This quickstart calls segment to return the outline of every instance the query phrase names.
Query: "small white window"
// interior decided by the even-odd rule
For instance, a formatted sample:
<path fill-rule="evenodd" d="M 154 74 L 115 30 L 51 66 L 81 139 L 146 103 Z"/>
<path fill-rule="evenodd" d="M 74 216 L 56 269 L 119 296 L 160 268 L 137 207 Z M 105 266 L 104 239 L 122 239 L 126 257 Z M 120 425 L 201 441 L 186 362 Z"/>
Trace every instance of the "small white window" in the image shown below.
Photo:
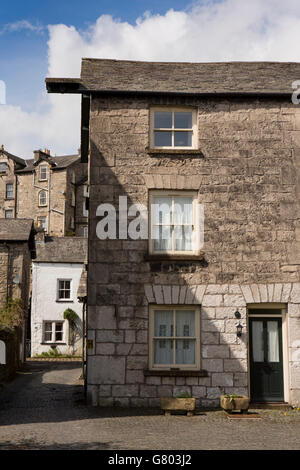
<path fill-rule="evenodd" d="M 69 279 L 65 279 L 61 280 L 58 280 L 58 287 L 57 300 L 61 300 L 65 301 L 67 300 L 71 300 L 71 280 Z"/>
<path fill-rule="evenodd" d="M 0 162 L 0 174 L 6 173 L 7 171 L 7 164 L 4 162 Z"/>
<path fill-rule="evenodd" d="M 88 198 L 89 196 L 88 189 L 88 185 L 84 185 L 83 190 L 83 196 Z"/>
<path fill-rule="evenodd" d="M 44 336 L 43 341 L 47 343 L 59 343 L 64 342 L 64 322 L 62 321 L 45 321 L 44 324 Z"/>
<path fill-rule="evenodd" d="M 88 210 L 86 208 L 86 198 L 83 202 L 83 217 L 88 217 Z"/>
<path fill-rule="evenodd" d="M 13 199 L 14 197 L 14 187 L 12 183 L 7 183 L 6 186 L 6 199 Z"/>
<path fill-rule="evenodd" d="M 172 307 L 158 306 L 150 307 L 150 368 L 155 369 L 200 369 L 200 311 L 198 307 L 186 307 L 176 306 Z"/>
<path fill-rule="evenodd" d="M 37 218 L 38 222 L 38 227 L 44 228 L 43 229 L 45 232 L 47 229 L 47 217 L 45 216 L 41 216 Z"/>
<path fill-rule="evenodd" d="M 149 201 L 150 205 L 149 210 L 151 225 L 150 229 L 151 231 L 149 239 L 149 250 L 151 254 L 191 255 L 196 255 L 199 253 L 197 235 L 195 229 L 197 212 L 196 214 L 197 195 L 196 191 L 191 193 L 182 191 L 171 192 L 167 191 L 154 191 L 150 193 Z"/>
<path fill-rule="evenodd" d="M 13 218 L 13 210 L 9 209 L 10 210 L 5 210 L 5 218 L 8 219 Z"/>
<path fill-rule="evenodd" d="M 39 170 L 39 180 L 42 181 L 47 180 L 47 166 L 45 165 L 40 165 Z"/>
<path fill-rule="evenodd" d="M 73 230 L 75 227 L 75 220 L 73 216 L 71 216 L 70 219 L 70 228 Z"/>
<path fill-rule="evenodd" d="M 150 148 L 181 149 L 193 149 L 197 148 L 197 113 L 195 108 L 152 108 L 150 111 Z"/>
<path fill-rule="evenodd" d="M 88 226 L 84 226 L 83 229 L 83 237 L 88 238 Z"/>
<path fill-rule="evenodd" d="M 46 206 L 47 204 L 47 192 L 43 190 L 39 192 L 39 206 Z"/>

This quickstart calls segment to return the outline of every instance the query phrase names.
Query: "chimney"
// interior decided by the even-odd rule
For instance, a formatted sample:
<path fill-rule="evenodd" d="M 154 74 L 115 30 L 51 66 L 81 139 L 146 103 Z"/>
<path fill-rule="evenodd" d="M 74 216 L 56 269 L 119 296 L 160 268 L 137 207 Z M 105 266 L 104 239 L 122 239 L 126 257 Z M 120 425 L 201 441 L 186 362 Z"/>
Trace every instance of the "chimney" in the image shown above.
<path fill-rule="evenodd" d="M 37 162 L 39 159 L 41 150 L 36 150 L 32 153 L 34 153 L 34 162 Z"/>
<path fill-rule="evenodd" d="M 0 149 L 0 151 L 4 151 L 4 146 L 5 145 L 1 144 Z"/>
<path fill-rule="evenodd" d="M 44 153 L 50 156 L 50 150 L 46 148 L 44 149 Z"/>

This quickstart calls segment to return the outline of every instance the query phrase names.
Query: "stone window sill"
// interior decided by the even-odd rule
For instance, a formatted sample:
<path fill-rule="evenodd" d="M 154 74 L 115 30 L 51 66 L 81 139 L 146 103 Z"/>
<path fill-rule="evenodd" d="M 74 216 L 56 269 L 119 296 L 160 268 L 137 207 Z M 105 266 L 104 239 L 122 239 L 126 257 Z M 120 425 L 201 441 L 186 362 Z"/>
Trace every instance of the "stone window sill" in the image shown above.
<path fill-rule="evenodd" d="M 57 343 L 53 342 L 55 343 L 51 342 L 42 342 L 39 344 L 43 345 L 52 346 L 67 345 L 67 343 L 63 342 L 55 342 Z"/>
<path fill-rule="evenodd" d="M 151 157 L 162 157 L 169 156 L 175 158 L 189 157 L 190 158 L 204 158 L 204 155 L 202 151 L 198 149 L 153 149 L 147 148 L 146 150 L 147 154 Z"/>
<path fill-rule="evenodd" d="M 206 370 L 151 370 L 145 369 L 144 372 L 144 376 L 155 376 L 174 377 L 208 377 L 208 374 Z"/>
<path fill-rule="evenodd" d="M 146 254 L 144 258 L 145 261 L 156 262 L 163 261 L 167 261 L 171 262 L 176 261 L 201 261 L 204 259 L 204 255 L 205 254 L 202 253 L 195 255 L 169 255 L 165 254 L 161 255 L 153 254 Z"/>

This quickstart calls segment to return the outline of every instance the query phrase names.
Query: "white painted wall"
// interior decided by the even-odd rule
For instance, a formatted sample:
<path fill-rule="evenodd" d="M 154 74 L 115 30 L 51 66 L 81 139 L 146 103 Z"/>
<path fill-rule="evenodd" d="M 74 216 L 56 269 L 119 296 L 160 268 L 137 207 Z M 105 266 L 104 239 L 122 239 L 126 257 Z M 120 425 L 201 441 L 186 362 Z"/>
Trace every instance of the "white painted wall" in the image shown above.
<path fill-rule="evenodd" d="M 82 348 L 82 306 L 77 299 L 77 292 L 83 267 L 83 264 L 73 263 L 41 263 L 33 262 L 32 269 L 32 292 L 31 315 L 31 356 L 44 352 L 48 352 L 51 348 L 50 344 L 44 344 L 43 331 L 45 321 L 53 321 L 55 320 L 64 322 L 64 334 L 65 344 L 61 344 L 57 343 L 57 350 L 63 354 L 81 354 Z M 80 331 L 80 335 L 75 344 L 75 351 L 69 341 L 69 328 L 68 321 L 64 320 L 63 313 L 68 307 L 76 312 L 79 318 L 78 325 Z M 71 301 L 57 301 L 57 279 L 71 279 Z"/>

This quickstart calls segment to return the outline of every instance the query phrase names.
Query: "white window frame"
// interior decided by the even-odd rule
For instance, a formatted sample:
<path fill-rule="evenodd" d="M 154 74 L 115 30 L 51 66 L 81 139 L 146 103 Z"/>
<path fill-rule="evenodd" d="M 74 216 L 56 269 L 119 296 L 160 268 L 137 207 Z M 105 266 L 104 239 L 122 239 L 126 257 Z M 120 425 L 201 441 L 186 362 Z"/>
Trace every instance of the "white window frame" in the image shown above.
<path fill-rule="evenodd" d="M 38 197 L 38 203 L 39 207 L 43 207 L 47 206 L 48 202 L 48 198 L 47 191 L 45 190 L 41 190 L 40 192 L 39 190 Z M 41 203 L 41 196 L 44 192 L 45 196 L 45 203 Z"/>
<path fill-rule="evenodd" d="M 83 226 L 83 236 L 84 238 L 88 238 L 88 226 Z"/>
<path fill-rule="evenodd" d="M 184 256 L 182 255 L 192 256 L 199 255 L 199 250 L 196 249 L 192 250 L 178 251 L 180 250 L 154 250 L 154 239 L 152 239 L 153 228 L 152 211 L 152 204 L 155 204 L 155 197 L 170 197 L 175 198 L 184 196 L 193 198 L 192 207 L 192 214 L 193 236 L 195 233 L 195 226 L 198 221 L 197 218 L 197 211 L 198 191 L 189 191 L 155 190 L 149 192 L 149 232 L 149 254 L 156 255 L 163 255 L 165 254 L 175 256 Z M 174 247 L 174 224 L 172 223 L 172 247 Z M 172 212 L 172 221 L 173 223 L 174 217 L 174 209 Z M 174 206 L 174 202 L 173 200 L 172 206 Z M 194 242 L 195 245 L 195 239 Z"/>
<path fill-rule="evenodd" d="M 65 322 L 64 320 L 44 320 L 43 325 L 43 343 L 56 344 L 66 343 L 66 339 Z M 56 324 L 58 324 L 59 323 L 63 324 L 62 325 L 62 340 L 56 340 Z M 46 332 L 49 332 L 50 332 L 50 330 L 46 331 L 46 326 L 47 322 L 51 324 L 51 335 L 51 340 L 46 340 Z"/>
<path fill-rule="evenodd" d="M 48 175 L 48 169 L 47 165 L 40 165 L 39 168 L 39 181 L 47 181 Z M 42 177 L 42 175 L 44 168 L 45 170 L 45 177 Z"/>
<path fill-rule="evenodd" d="M 13 211 L 13 209 L 6 209 L 5 212 L 5 219 L 9 219 L 14 218 Z M 7 213 L 10 212 L 12 214 L 11 217 L 7 217 Z"/>
<path fill-rule="evenodd" d="M 84 197 L 88 198 L 89 196 L 88 185 L 85 184 L 83 187 L 83 197 Z"/>
<path fill-rule="evenodd" d="M 200 370 L 201 361 L 200 354 L 200 306 L 194 305 L 189 306 L 177 305 L 149 305 L 149 366 L 150 370 L 188 370 Z M 176 334 L 175 311 L 183 311 L 187 310 L 189 311 L 193 310 L 195 313 L 195 337 L 178 337 L 174 336 L 170 337 L 154 337 L 154 323 L 155 311 L 158 310 L 173 311 L 174 319 L 174 331 Z M 154 343 L 154 339 L 173 339 L 175 346 L 176 339 L 195 339 L 195 364 L 176 364 L 175 359 L 176 350 L 173 346 L 174 359 L 174 363 L 170 364 L 154 364 L 154 351 L 155 353 Z"/>
<path fill-rule="evenodd" d="M 57 301 L 60 302 L 72 302 L 73 298 L 72 297 L 72 279 L 70 278 L 60 278 L 58 279 L 57 280 Z M 60 282 L 65 282 L 68 281 L 70 282 L 70 297 L 68 298 L 61 298 L 59 292 L 61 290 L 63 290 L 67 291 L 69 289 L 61 289 L 60 286 Z"/>
<path fill-rule="evenodd" d="M 43 227 L 43 224 L 41 225 L 45 232 L 46 230 L 47 232 L 47 216 L 38 216 L 37 219 L 37 223 L 39 223 L 39 221 L 45 219 L 45 227 Z"/>
<path fill-rule="evenodd" d="M 86 200 L 84 200 L 83 203 L 83 217 L 88 217 L 88 210 L 86 208 Z"/>
<path fill-rule="evenodd" d="M 193 107 L 150 107 L 150 148 L 155 149 L 183 149 L 181 150 L 198 149 L 198 137 L 197 112 L 197 108 Z M 187 129 L 174 128 L 174 112 L 192 112 L 192 127 Z M 154 118 L 155 112 L 172 112 L 172 128 L 154 128 Z M 179 132 L 192 132 L 192 146 L 174 146 L 174 131 Z M 172 146 L 155 146 L 155 142 L 154 135 L 155 131 L 168 132 L 172 132 Z"/>
<path fill-rule="evenodd" d="M 12 183 L 6 183 L 5 190 L 5 199 L 10 199 L 8 200 L 14 199 L 14 184 Z M 8 196 L 8 191 L 8 186 L 11 186 L 11 191 L 9 191 L 9 193 L 12 193 L 12 196 Z"/>
<path fill-rule="evenodd" d="M 8 167 L 7 162 L 0 162 L 0 174 L 6 174 L 7 172 Z M 4 169 L 1 170 L 1 166 L 3 166 Z"/>

